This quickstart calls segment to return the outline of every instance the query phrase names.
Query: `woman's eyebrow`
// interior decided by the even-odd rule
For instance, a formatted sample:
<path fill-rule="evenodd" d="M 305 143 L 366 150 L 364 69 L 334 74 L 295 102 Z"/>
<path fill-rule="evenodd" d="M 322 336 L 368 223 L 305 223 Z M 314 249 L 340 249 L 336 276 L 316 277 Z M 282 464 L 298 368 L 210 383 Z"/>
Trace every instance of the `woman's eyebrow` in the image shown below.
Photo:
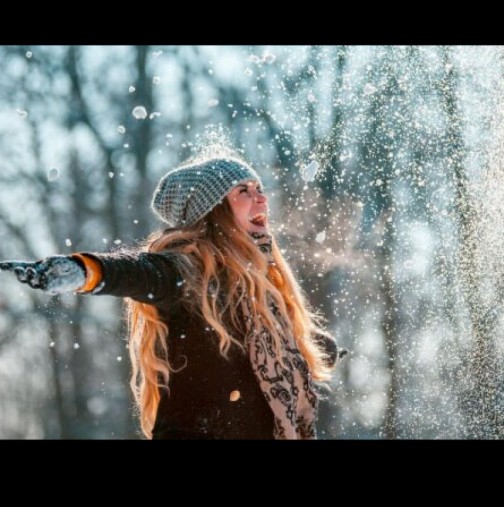
<path fill-rule="evenodd" d="M 244 188 L 248 188 L 249 185 L 245 184 L 241 184 L 237 185 L 237 188 L 244 187 Z M 262 188 L 262 187 L 259 183 L 258 185 L 257 183 L 256 188 Z"/>

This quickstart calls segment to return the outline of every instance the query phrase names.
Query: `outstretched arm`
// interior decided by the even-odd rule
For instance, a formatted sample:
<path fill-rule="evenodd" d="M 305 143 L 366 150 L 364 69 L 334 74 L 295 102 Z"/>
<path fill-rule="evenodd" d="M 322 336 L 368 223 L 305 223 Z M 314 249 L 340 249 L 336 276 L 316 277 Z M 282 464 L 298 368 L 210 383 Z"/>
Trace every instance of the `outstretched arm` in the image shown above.
<path fill-rule="evenodd" d="M 182 281 L 173 263 L 173 256 L 167 253 L 125 252 L 117 253 L 83 253 L 66 256 L 52 256 L 36 262 L 12 261 L 0 262 L 0 269 L 13 272 L 21 283 L 26 283 L 32 287 L 40 289 L 52 295 L 70 292 L 98 295 L 111 295 L 121 297 L 130 297 L 138 301 L 151 304 L 167 304 L 181 296 Z"/>

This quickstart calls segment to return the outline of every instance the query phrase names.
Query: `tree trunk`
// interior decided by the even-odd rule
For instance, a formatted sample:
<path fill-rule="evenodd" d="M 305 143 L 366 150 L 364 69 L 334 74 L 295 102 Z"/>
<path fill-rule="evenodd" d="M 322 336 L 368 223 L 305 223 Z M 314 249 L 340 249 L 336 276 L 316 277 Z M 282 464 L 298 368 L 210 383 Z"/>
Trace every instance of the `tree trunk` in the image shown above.
<path fill-rule="evenodd" d="M 459 242 L 459 253 L 457 261 L 457 273 L 462 293 L 469 315 L 470 328 L 472 343 L 467 372 L 461 371 L 462 375 L 467 376 L 461 386 L 468 382 L 467 388 L 459 390 L 461 408 L 466 417 L 469 436 L 476 438 L 499 438 L 504 434 L 497 404 L 497 370 L 495 344 L 493 335 L 496 319 L 490 318 L 492 312 L 486 305 L 480 294 L 481 286 L 482 267 L 479 262 L 478 251 L 478 225 L 479 221 L 477 204 L 470 193 L 469 182 L 464 165 L 465 150 L 462 127 L 462 116 L 458 103 L 456 91 L 457 83 L 450 47 L 444 47 L 441 52 L 442 64 L 446 72 L 441 83 L 441 95 L 447 120 L 447 159 L 452 166 Z"/>

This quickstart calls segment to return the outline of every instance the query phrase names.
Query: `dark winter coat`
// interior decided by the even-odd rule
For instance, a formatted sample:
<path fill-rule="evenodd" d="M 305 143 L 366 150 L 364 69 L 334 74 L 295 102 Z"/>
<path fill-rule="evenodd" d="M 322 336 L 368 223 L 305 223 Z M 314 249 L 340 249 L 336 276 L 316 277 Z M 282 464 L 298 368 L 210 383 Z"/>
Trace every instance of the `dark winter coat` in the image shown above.
<path fill-rule="evenodd" d="M 173 368 L 182 370 L 170 374 L 169 394 L 163 390 L 153 432 L 153 439 L 186 438 L 209 439 L 273 439 L 273 415 L 250 365 L 248 355 L 235 346 L 231 347 L 228 361 L 221 355 L 218 346 L 219 338 L 202 317 L 189 313 L 184 302 L 185 293 L 183 281 L 169 253 L 113 253 L 101 254 L 84 252 L 102 263 L 103 281 L 91 294 L 129 297 L 140 302 L 155 305 L 161 318 L 169 327 L 168 342 L 169 360 Z M 331 355 L 336 358 L 336 344 L 327 343 Z"/>

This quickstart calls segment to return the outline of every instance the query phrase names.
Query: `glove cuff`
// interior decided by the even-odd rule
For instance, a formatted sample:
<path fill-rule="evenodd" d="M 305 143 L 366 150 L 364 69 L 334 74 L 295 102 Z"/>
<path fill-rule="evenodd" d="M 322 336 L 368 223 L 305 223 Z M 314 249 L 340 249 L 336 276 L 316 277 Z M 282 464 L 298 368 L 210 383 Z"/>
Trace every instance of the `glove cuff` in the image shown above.
<path fill-rule="evenodd" d="M 85 266 L 86 276 L 85 284 L 81 287 L 75 291 L 79 293 L 91 291 L 101 282 L 102 278 L 102 267 L 100 262 L 86 255 L 77 253 L 69 255 L 70 257 L 81 262 Z"/>

